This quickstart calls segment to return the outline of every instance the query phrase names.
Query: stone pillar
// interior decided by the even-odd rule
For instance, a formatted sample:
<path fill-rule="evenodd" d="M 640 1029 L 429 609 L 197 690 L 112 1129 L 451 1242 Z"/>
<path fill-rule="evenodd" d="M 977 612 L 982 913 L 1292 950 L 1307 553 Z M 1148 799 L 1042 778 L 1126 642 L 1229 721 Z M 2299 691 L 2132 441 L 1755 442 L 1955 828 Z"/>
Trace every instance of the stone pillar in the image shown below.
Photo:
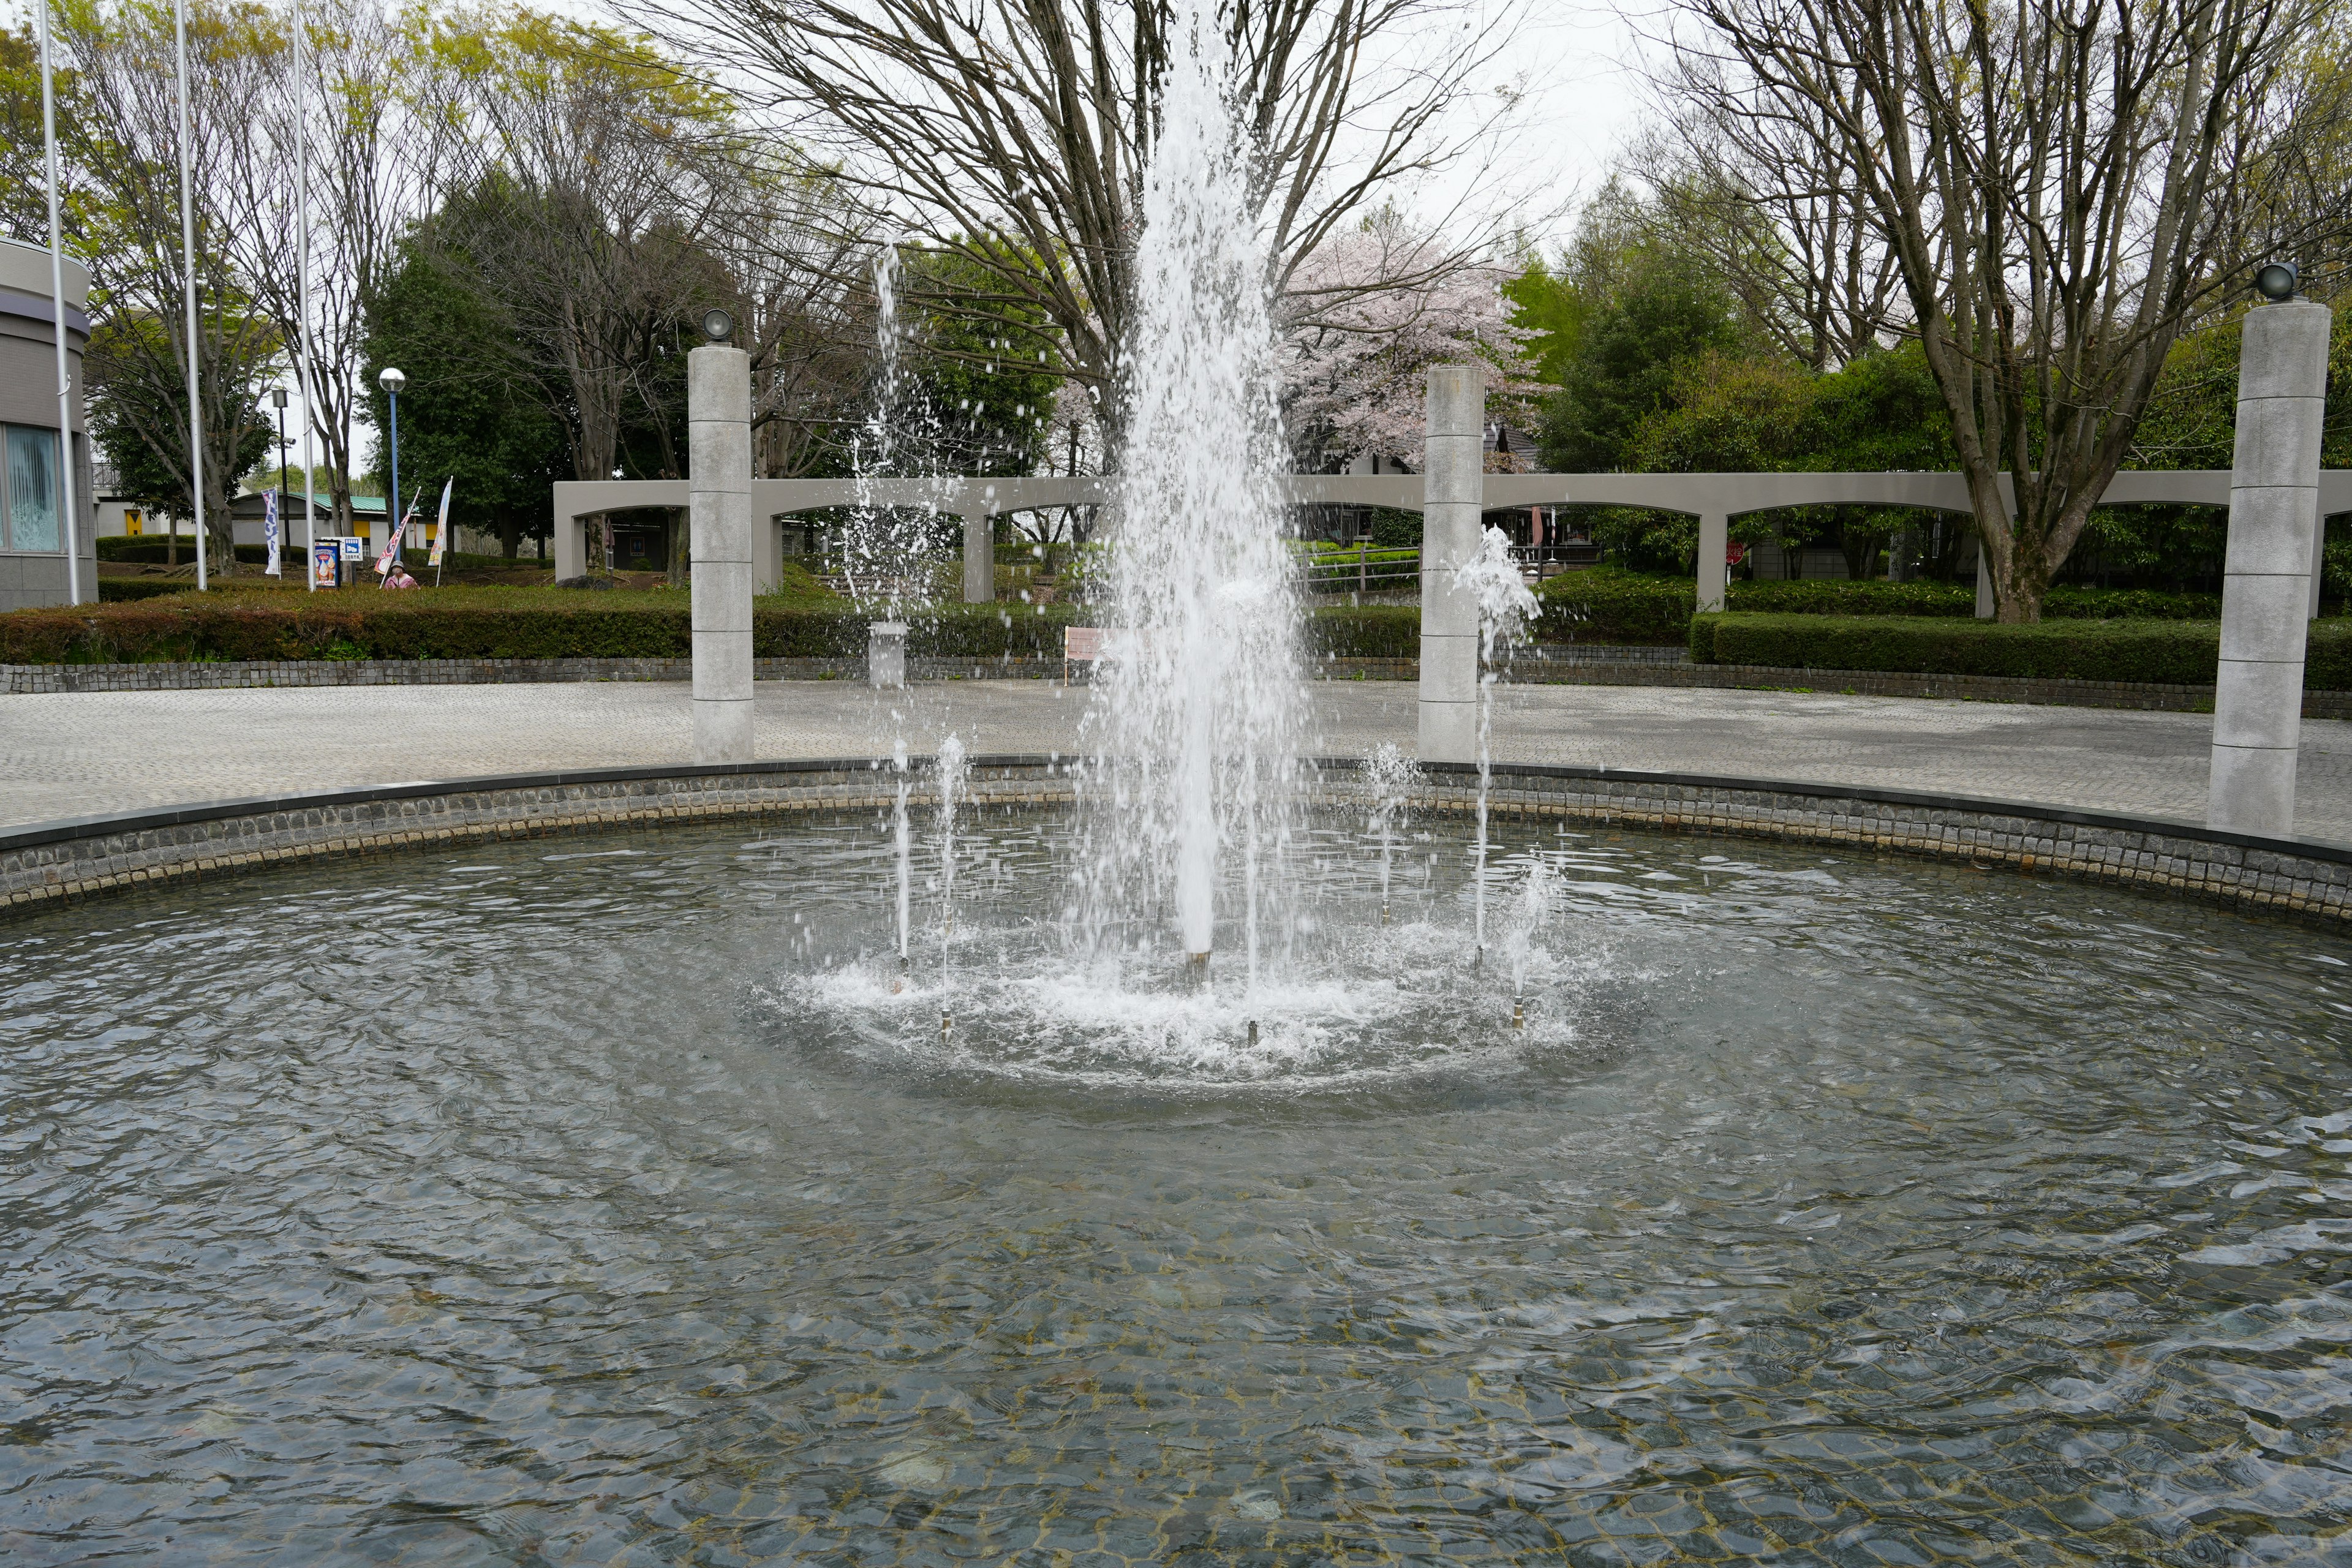
<path fill-rule="evenodd" d="M 554 520 L 552 547 L 554 580 L 560 582 L 583 575 L 586 571 L 586 549 L 583 520 L 574 516 L 559 516 Z"/>
<path fill-rule="evenodd" d="M 2315 499 L 2309 574 L 2309 588 L 2307 618 L 2315 619 L 2319 617 L 2324 583 L 2324 550 L 2327 515 L 2320 510 L 2320 503 Z"/>
<path fill-rule="evenodd" d="M 1476 595 L 1458 582 L 1459 568 L 1475 559 L 1480 548 L 1483 493 L 1483 446 L 1486 373 L 1482 367 L 1445 365 L 1427 371 L 1423 523 L 1421 579 L 1422 617 L 1418 696 L 1418 753 L 1424 762 L 1472 762 L 1475 760 L 1479 626 Z"/>
<path fill-rule="evenodd" d="M 694 759 L 698 763 L 748 763 L 753 756 L 752 653 L 753 541 L 751 499 L 750 376 L 746 352 L 719 343 L 691 350 L 688 358 L 688 429 Z"/>
<path fill-rule="evenodd" d="M 869 684 L 875 690 L 899 689 L 906 686 L 906 647 L 908 627 L 904 622 L 870 622 L 867 661 Z"/>
<path fill-rule="evenodd" d="M 2317 514 L 2320 447 L 2331 314 L 2323 304 L 2296 300 L 2260 306 L 2247 313 L 2243 328 L 2208 807 L 2210 826 L 2279 837 L 2292 833 L 2312 560 L 2311 531 Z"/>
<path fill-rule="evenodd" d="M 993 563 L 993 506 L 988 502 L 974 502 L 976 510 L 964 512 L 962 598 L 967 604 L 990 603 L 995 600 Z"/>
<path fill-rule="evenodd" d="M 1700 514 L 1698 529 L 1696 608 L 1700 613 L 1720 612 L 1726 607 L 1727 564 L 1727 515 L 1709 512 Z"/>
<path fill-rule="evenodd" d="M 752 544 L 753 588 L 754 595 L 775 594 L 782 581 L 782 525 L 773 516 L 754 516 L 750 528 Z"/>

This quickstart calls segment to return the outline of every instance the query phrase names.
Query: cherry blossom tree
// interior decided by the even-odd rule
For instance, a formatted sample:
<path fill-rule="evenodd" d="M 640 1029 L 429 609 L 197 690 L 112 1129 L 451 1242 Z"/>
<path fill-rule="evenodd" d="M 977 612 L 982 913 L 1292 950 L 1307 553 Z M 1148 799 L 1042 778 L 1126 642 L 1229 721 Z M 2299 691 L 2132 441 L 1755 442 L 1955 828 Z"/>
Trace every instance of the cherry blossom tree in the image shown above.
<path fill-rule="evenodd" d="M 1512 325 L 1501 289 L 1514 269 L 1496 260 L 1442 269 L 1420 262 L 1442 249 L 1435 238 L 1385 216 L 1330 237 L 1296 268 L 1283 301 L 1283 408 L 1293 450 L 1302 469 L 1328 471 L 1369 454 L 1418 463 L 1423 444 L 1424 372 L 1433 364 L 1483 362 L 1493 369 L 1494 414 L 1507 418 L 1531 390 L 1524 352 L 1528 333 Z M 1417 282 L 1381 287 L 1381 279 L 1418 279 Z"/>

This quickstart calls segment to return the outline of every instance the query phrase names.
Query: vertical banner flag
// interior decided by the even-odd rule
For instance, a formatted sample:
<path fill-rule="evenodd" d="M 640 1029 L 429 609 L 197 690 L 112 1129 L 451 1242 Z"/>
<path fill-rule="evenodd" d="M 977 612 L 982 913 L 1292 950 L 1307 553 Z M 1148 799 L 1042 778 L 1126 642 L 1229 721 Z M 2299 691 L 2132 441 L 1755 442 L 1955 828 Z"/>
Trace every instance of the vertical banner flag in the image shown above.
<path fill-rule="evenodd" d="M 340 542 L 334 538 L 314 541 L 311 552 L 311 565 L 314 585 L 320 588 L 332 589 L 338 586 L 338 562 L 340 554 Z"/>
<path fill-rule="evenodd" d="M 410 508 L 391 530 L 385 549 L 374 566 L 379 577 L 388 577 L 398 560 L 409 527 L 415 517 L 417 502 L 421 501 L 422 486 L 413 496 Z M 396 507 L 397 496 L 390 499 Z"/>
<path fill-rule="evenodd" d="M 264 532 L 267 555 L 266 575 L 281 576 L 281 535 L 278 493 L 273 490 L 264 493 Z"/>
<path fill-rule="evenodd" d="M 441 565 L 448 534 L 449 512 L 454 484 L 454 475 L 446 480 L 439 505 L 437 522 L 429 554 L 427 564 L 438 571 Z"/>

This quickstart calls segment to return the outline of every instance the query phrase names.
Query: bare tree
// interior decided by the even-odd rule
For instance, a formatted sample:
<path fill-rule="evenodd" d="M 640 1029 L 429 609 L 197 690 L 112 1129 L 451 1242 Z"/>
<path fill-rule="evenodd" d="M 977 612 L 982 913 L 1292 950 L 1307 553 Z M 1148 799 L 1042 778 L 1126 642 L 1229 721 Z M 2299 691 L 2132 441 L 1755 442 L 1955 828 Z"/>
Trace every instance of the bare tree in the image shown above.
<path fill-rule="evenodd" d="M 717 48 L 749 53 L 754 76 L 795 133 L 837 152 L 870 202 L 997 281 L 1002 296 L 909 300 L 927 309 L 1035 310 L 1043 348 L 1102 397 L 1113 395 L 1130 300 L 1141 183 L 1155 137 L 1158 85 L 1171 54 L 1165 0 L 635 0 L 646 12 L 700 26 Z M 1444 0 L 1230 0 L 1215 8 L 1239 67 L 1235 87 L 1281 286 L 1302 258 L 1392 185 L 1444 169 L 1468 153 L 1446 121 L 1509 43 L 1513 13 L 1479 29 L 1452 24 L 1458 8 Z M 1443 270 L 1480 258 L 1490 236 L 1483 225 L 1444 225 L 1454 244 L 1421 263 Z M 1412 55 L 1408 67 L 1375 73 L 1365 62 L 1390 48 Z"/>
<path fill-rule="evenodd" d="M 804 473 L 821 456 L 826 433 L 856 418 L 874 348 L 874 298 L 862 280 L 870 275 L 880 247 L 865 228 L 871 217 L 842 188 L 835 171 L 809 163 L 795 148 L 740 147 L 729 189 L 705 237 L 705 247 L 724 270 L 726 303 L 738 321 L 738 341 L 751 356 L 755 472 L 781 479 Z"/>
<path fill-rule="evenodd" d="M 1822 135 L 1818 114 L 1786 120 L 1723 113 L 1719 101 L 1669 105 L 1674 113 L 1624 161 L 1624 173 L 1649 187 L 1651 201 L 1638 208 L 1656 240 L 1698 255 L 1783 353 L 1816 372 L 1832 371 L 1885 342 L 1907 321 L 1895 253 L 1868 207 L 1855 199 L 1856 182 L 1849 152 L 1837 137 Z"/>
<path fill-rule="evenodd" d="M 308 80 L 297 81 L 290 34 L 270 39 L 269 82 L 248 105 L 243 144 L 223 174 L 230 221 L 223 228 L 231 260 L 277 322 L 299 373 L 301 358 L 290 353 L 308 307 L 310 353 L 304 399 L 324 463 L 335 532 L 352 532 L 353 429 L 367 395 L 363 377 L 369 303 L 386 282 L 401 233 L 429 208 L 439 190 L 438 63 L 418 33 L 388 16 L 377 0 L 309 0 Z M 303 114 L 311 184 L 306 229 L 293 174 L 298 166 L 297 112 Z M 298 248 L 309 246 L 310 300 L 299 298 Z"/>
<path fill-rule="evenodd" d="M 73 163 L 86 194 L 82 250 L 91 265 L 95 329 L 89 354 L 90 387 L 106 417 L 135 434 L 187 493 L 190 444 L 184 394 L 190 349 L 184 329 L 173 26 L 170 11 L 147 4 L 67 11 L 57 35 L 75 62 L 81 91 Z M 252 13 L 198 4 L 188 7 L 189 89 L 198 321 L 194 349 L 203 433 L 202 496 L 212 561 L 223 575 L 235 573 L 228 502 L 243 454 L 267 422 L 256 391 L 278 363 L 284 346 L 277 324 L 228 258 L 224 237 L 249 145 L 245 134 L 246 107 L 272 91 L 268 26 Z"/>
<path fill-rule="evenodd" d="M 2309 100 L 2286 90 L 2330 0 L 2023 0 L 1998 10 L 1964 0 L 1676 0 L 1669 89 L 1717 121 L 1741 117 L 1767 125 L 1780 145 L 1810 148 L 1807 165 L 1851 181 L 1856 208 L 1886 237 L 1901 272 L 1907 307 L 1946 402 L 2004 621 L 2030 622 L 2126 452 L 2171 343 L 2187 326 L 2242 289 L 2248 264 L 2272 246 L 2311 252 L 2339 240 L 2347 216 L 2339 207 L 2294 212 L 2271 200 L 2311 116 L 2340 113 L 2333 95 Z M 2016 486 L 2013 519 L 1999 493 L 2004 471 Z"/>
<path fill-rule="evenodd" d="M 536 360 L 542 381 L 563 391 L 558 405 L 575 476 L 584 479 L 612 476 L 625 421 L 642 402 L 649 335 L 682 321 L 712 285 L 706 269 L 679 263 L 712 227 L 730 190 L 730 103 L 687 85 L 647 45 L 604 29 L 520 12 L 488 32 L 470 32 L 451 41 L 462 133 L 453 143 L 453 173 L 466 197 L 437 215 L 438 237 L 463 247 Z"/>

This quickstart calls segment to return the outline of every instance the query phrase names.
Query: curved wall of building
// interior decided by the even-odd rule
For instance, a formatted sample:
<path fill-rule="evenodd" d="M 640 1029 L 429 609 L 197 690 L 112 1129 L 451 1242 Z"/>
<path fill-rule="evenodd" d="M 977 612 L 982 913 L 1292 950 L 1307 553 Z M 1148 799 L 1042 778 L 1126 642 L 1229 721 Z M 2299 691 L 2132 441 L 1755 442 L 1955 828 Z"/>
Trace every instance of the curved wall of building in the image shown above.
<path fill-rule="evenodd" d="M 55 357 L 56 306 L 52 297 L 50 260 L 46 247 L 0 237 L 0 610 L 71 603 L 63 528 L 60 523 L 58 421 Z M 92 469 L 83 407 L 82 351 L 89 339 L 88 270 L 68 258 L 65 267 L 66 325 L 72 392 L 71 425 L 77 524 L 73 531 L 82 563 L 79 596 L 85 602 L 97 600 Z"/>

